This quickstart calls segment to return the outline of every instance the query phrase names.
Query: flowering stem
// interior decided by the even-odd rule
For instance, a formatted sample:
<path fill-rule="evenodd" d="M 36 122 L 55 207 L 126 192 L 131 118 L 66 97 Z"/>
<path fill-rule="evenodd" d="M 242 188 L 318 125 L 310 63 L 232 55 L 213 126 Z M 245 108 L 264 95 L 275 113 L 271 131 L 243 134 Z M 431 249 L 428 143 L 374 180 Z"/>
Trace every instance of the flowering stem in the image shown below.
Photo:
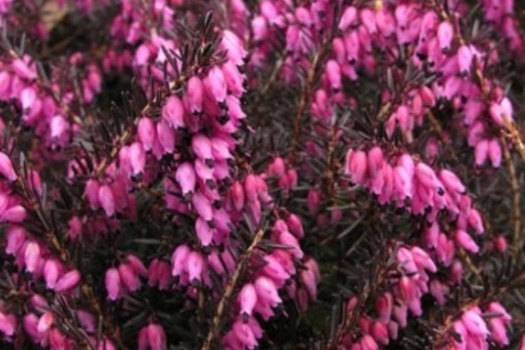
<path fill-rule="evenodd" d="M 229 281 L 219 302 L 213 319 L 212 324 L 201 350 L 208 350 L 211 348 L 211 344 L 218 332 L 226 306 L 235 288 L 245 266 L 255 249 L 261 241 L 264 235 L 264 230 L 260 228 L 256 233 L 250 245 L 242 257 Z"/>
<path fill-rule="evenodd" d="M 335 345 L 333 340 L 327 345 L 326 349 L 339 349 L 342 342 L 346 334 L 354 329 L 357 321 L 358 321 L 362 310 L 366 305 L 370 297 L 374 294 L 375 290 L 382 286 L 385 282 L 385 278 L 386 270 L 385 266 L 379 266 L 379 264 L 375 267 L 375 271 L 371 271 L 369 283 L 366 283 L 361 293 L 357 305 L 349 311 L 345 305 L 344 319 L 339 326 L 337 332 L 335 339 Z M 389 258 L 385 256 L 381 261 L 387 261 Z"/>
<path fill-rule="evenodd" d="M 17 184 L 21 189 L 26 200 L 28 209 L 35 213 L 46 232 L 46 240 L 51 244 L 51 248 L 70 269 L 74 269 L 77 267 L 71 259 L 67 248 L 63 246 L 55 229 L 49 223 L 45 215 L 44 209 L 40 200 L 32 197 L 31 192 L 27 187 L 24 181 L 18 179 Z M 104 326 L 109 332 L 110 339 L 117 345 L 119 349 L 127 349 L 127 347 L 121 342 L 120 337 L 116 334 L 116 330 L 113 324 L 103 312 L 99 302 L 93 291 L 92 287 L 87 284 L 81 279 L 79 283 L 79 287 L 84 299 L 93 313 L 101 318 Z"/>

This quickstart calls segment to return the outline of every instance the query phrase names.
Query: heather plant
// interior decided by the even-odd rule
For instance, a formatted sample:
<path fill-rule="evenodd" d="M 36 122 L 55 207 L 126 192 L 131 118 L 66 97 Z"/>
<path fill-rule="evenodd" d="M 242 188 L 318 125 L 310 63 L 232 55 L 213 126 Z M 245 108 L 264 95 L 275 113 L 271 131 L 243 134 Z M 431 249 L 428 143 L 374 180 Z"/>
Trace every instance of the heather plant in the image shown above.
<path fill-rule="evenodd" d="M 525 349 L 525 241 L 523 196 L 525 153 L 523 135 L 525 87 L 525 4 L 511 0 L 364 0 L 151 0 L 0 0 L 0 343 L 2 349 L 166 350 L 171 349 L 456 349 Z"/>

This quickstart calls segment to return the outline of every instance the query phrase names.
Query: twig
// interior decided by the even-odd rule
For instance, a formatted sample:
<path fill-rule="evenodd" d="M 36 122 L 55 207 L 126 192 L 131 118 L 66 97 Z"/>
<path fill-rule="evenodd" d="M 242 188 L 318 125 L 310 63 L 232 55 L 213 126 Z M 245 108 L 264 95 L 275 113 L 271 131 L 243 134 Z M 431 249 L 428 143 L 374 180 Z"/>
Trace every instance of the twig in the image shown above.
<path fill-rule="evenodd" d="M 264 235 L 264 230 L 260 228 L 256 233 L 253 240 L 238 264 L 225 289 L 221 299 L 218 304 L 212 323 L 212 324 L 201 350 L 208 350 L 211 348 L 211 344 L 218 332 L 225 309 L 228 302 L 231 297 L 243 270 L 246 264 L 249 260 L 254 250 L 261 241 Z"/>
<path fill-rule="evenodd" d="M 321 54 L 317 53 L 314 58 L 312 65 L 307 74 L 306 82 L 302 85 L 300 100 L 298 104 L 294 119 L 294 122 L 292 136 L 292 160 L 295 161 L 296 152 L 298 147 L 299 142 L 302 132 L 302 119 L 303 115 L 307 108 L 310 97 L 312 85 L 313 85 L 316 71 L 321 60 Z"/>
<path fill-rule="evenodd" d="M 442 127 L 439 121 L 431 110 L 429 110 L 427 114 L 428 120 L 429 120 L 431 125 L 436 133 L 440 141 L 445 145 L 450 143 L 447 139 L 444 132 Z M 449 147 L 450 151 L 450 153 L 454 161 L 458 162 L 458 158 L 455 151 L 453 147 Z"/>
<path fill-rule="evenodd" d="M 513 230 L 512 245 L 515 255 L 521 251 L 522 242 L 521 241 L 521 205 L 520 190 L 517 177 L 516 170 L 509 151 L 504 138 L 501 136 L 501 141 L 503 150 L 503 154 L 505 162 L 510 178 L 511 189 L 512 195 L 512 216 Z"/>
<path fill-rule="evenodd" d="M 519 132 L 514 121 L 503 115 L 503 121 L 508 133 L 504 133 L 503 135 L 512 142 L 521 158 L 524 163 L 525 161 L 525 145 L 523 141 L 520 136 Z"/>

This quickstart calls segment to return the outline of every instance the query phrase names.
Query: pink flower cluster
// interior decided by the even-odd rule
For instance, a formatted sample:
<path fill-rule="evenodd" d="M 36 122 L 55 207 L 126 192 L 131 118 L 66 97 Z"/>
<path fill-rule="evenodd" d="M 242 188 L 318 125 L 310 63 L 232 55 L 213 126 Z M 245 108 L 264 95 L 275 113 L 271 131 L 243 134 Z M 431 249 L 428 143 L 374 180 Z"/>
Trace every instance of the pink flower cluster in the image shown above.
<path fill-rule="evenodd" d="M 488 342 L 489 340 L 501 347 L 508 346 L 509 342 L 507 334 L 507 327 L 510 323 L 512 318 L 501 304 L 497 302 L 493 302 L 483 311 L 493 315 L 489 317 L 483 317 L 483 313 L 479 307 L 473 307 L 463 312 L 460 319 L 453 323 L 452 330 L 457 336 L 451 336 L 450 344 L 456 349 L 466 349 L 470 348 L 485 349 L 489 348 Z"/>

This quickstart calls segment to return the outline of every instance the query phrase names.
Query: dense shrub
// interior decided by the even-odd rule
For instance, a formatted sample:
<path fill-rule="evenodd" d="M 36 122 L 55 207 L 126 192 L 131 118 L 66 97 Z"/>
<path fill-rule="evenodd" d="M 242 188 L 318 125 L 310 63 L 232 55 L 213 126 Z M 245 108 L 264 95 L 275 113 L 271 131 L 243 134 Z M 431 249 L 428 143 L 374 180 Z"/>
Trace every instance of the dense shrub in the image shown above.
<path fill-rule="evenodd" d="M 364 0 L 151 0 L 0 0 L 1 49 L 0 54 L 0 337 L 2 349 L 254 349 L 454 349 L 525 348 L 519 341 L 525 327 L 525 276 L 523 202 L 525 147 L 522 136 L 525 65 L 522 36 L 525 5 L 511 0 Z"/>

